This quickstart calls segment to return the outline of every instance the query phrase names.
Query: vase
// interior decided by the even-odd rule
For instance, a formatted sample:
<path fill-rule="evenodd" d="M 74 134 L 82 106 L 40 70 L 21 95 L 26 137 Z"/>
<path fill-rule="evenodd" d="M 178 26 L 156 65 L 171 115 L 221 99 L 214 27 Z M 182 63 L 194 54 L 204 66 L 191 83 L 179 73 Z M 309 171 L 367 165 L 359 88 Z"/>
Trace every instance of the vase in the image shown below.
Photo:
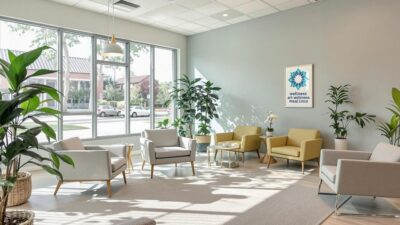
<path fill-rule="evenodd" d="M 335 141 L 335 150 L 347 150 L 348 148 L 348 143 L 347 139 L 340 139 L 336 138 Z"/>
<path fill-rule="evenodd" d="M 266 137 L 272 137 L 273 135 L 273 131 L 266 131 Z"/>

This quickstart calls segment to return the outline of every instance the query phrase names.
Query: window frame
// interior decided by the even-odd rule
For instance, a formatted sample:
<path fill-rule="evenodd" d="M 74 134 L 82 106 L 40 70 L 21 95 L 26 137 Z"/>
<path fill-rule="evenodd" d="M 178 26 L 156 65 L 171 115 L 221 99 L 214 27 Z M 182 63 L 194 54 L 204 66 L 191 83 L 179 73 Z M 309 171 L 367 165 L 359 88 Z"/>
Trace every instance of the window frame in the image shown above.
<path fill-rule="evenodd" d="M 131 104 L 130 103 L 130 73 L 131 69 L 130 56 L 130 47 L 131 43 L 146 45 L 150 47 L 150 104 L 150 128 L 154 130 L 155 124 L 155 117 L 154 106 L 155 102 L 154 89 L 155 68 L 154 65 L 155 55 L 154 57 L 155 48 L 159 48 L 171 50 L 173 54 L 173 75 L 172 79 L 175 87 L 178 74 L 178 49 L 142 42 L 119 38 L 115 39 L 119 42 L 125 43 L 125 62 L 115 62 L 97 59 L 97 46 L 96 44 L 98 39 L 109 39 L 109 36 L 71 29 L 18 19 L 0 16 L 0 21 L 15 23 L 55 30 L 57 34 L 58 41 L 57 46 L 57 55 L 58 69 L 57 76 L 55 80 L 57 83 L 57 90 L 64 94 L 63 87 L 63 76 L 64 70 L 63 65 L 63 47 L 62 38 L 64 38 L 64 33 L 73 34 L 90 37 L 91 39 L 91 58 L 90 62 L 91 66 L 91 92 L 92 98 L 91 112 L 63 112 L 63 104 L 57 103 L 56 105 L 61 114 L 58 119 L 57 134 L 57 140 L 63 140 L 63 116 L 80 115 L 92 115 L 92 137 L 81 139 L 84 140 L 97 140 L 121 137 L 135 136 L 139 136 L 139 133 L 131 133 L 130 130 L 130 116 L 129 116 Z M 96 95 L 97 91 L 97 64 L 119 66 L 125 67 L 125 83 L 128 84 L 125 89 L 125 115 L 124 119 L 125 125 L 125 130 L 124 134 L 116 135 L 98 136 L 97 127 L 97 99 Z M 173 118 L 176 119 L 177 111 L 175 104 L 173 106 Z"/>

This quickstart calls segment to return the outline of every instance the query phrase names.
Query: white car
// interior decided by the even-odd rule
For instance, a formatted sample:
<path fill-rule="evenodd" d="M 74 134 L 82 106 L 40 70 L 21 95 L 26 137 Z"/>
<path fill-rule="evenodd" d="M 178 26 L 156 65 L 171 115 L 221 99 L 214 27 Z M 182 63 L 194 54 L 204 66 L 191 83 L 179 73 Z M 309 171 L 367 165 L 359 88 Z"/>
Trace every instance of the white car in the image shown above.
<path fill-rule="evenodd" d="M 121 116 L 121 111 L 114 108 L 114 107 L 107 105 L 99 105 L 97 109 L 97 115 L 101 117 L 110 116 Z"/>
<path fill-rule="evenodd" d="M 132 106 L 130 109 L 130 113 L 131 117 L 146 116 L 150 116 L 150 110 L 145 108 L 146 107 L 140 106 Z"/>

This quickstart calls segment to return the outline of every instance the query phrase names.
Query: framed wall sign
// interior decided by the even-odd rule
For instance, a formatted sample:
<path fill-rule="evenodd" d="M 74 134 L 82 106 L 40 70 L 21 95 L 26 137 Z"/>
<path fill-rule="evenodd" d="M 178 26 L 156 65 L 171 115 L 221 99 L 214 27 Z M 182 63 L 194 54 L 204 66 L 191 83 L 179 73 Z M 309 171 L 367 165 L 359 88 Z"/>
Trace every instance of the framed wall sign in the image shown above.
<path fill-rule="evenodd" d="M 286 93 L 285 98 L 285 103 L 286 101 L 285 107 L 313 107 L 313 64 L 306 64 L 308 65 L 303 65 L 288 67 L 286 67 L 285 76 L 285 84 L 286 88 L 285 89 Z"/>

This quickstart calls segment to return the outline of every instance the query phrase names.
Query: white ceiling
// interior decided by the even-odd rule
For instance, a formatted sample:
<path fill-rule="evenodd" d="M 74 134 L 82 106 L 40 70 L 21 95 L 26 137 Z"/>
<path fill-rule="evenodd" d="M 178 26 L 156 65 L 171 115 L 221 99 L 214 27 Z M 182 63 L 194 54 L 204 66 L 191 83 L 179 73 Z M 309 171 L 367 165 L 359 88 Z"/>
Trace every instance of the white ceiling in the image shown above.
<path fill-rule="evenodd" d="M 115 15 L 118 17 L 160 28 L 187 35 L 190 35 L 222 27 L 267 15 L 316 2 L 317 0 L 126 0 L 126 1 L 140 5 L 138 9 L 115 7 Z M 50 0 L 52 1 L 88 10 L 108 14 L 107 4 L 108 0 Z"/>

